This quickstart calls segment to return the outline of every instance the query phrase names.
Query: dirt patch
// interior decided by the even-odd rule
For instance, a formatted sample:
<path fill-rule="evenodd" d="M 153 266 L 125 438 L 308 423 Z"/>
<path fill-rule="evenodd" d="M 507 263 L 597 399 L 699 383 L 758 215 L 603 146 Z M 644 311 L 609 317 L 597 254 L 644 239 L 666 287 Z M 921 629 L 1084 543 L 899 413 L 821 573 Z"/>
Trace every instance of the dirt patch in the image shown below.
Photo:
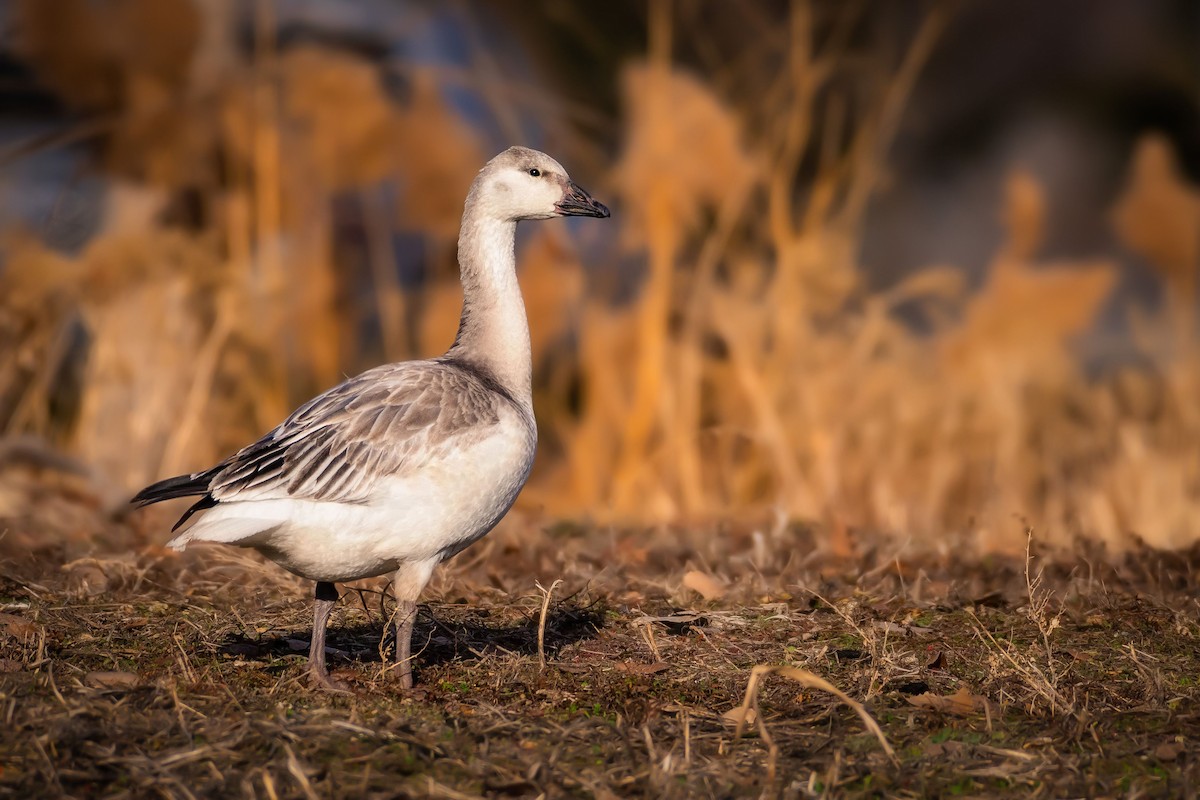
<path fill-rule="evenodd" d="M 1200 778 L 1194 743 L 1200 736 L 1200 624 L 1191 561 L 1145 552 L 1117 567 L 1050 565 L 1039 577 L 1040 558 L 957 564 L 948 559 L 874 555 L 839 560 L 814 550 L 811 533 L 794 528 L 772 533 L 771 557 L 751 569 L 756 537 L 727 532 L 717 546 L 705 531 L 658 532 L 510 526 L 438 578 L 416 624 L 417 689 L 404 694 L 383 675 L 390 594 L 377 582 L 345 591 L 331 628 L 331 666 L 355 690 L 349 698 L 316 694 L 302 683 L 311 612 L 307 586 L 238 551 L 210 547 L 180 557 L 149 547 L 55 565 L 42 561 L 4 564 L 0 616 L 0 792 L 6 796 L 497 797 L 1136 796 L 1195 796 Z M 895 753 L 890 757 L 854 710 L 835 696 L 779 675 L 767 675 L 740 713 L 755 665 L 783 666 L 824 679 L 865 708 Z M 541 648 L 543 590 L 557 576 L 563 580 L 546 606 Z M 723 596 L 707 601 L 688 585 L 720 586 Z M 704 569 L 706 547 L 725 567 Z M 716 575 L 709 584 L 687 576 L 697 570 Z"/>

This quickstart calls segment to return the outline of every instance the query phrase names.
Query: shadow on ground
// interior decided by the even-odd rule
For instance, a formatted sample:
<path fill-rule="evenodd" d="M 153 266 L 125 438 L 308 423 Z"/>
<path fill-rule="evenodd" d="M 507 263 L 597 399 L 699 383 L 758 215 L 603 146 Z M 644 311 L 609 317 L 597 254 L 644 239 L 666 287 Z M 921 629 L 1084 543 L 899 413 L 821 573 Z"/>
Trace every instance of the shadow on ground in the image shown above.
<path fill-rule="evenodd" d="M 421 604 L 413 638 L 416 670 L 454 662 L 466 662 L 497 655 L 538 656 L 539 620 L 537 615 L 529 616 L 515 625 L 492 619 L 492 611 L 486 608 L 454 609 L 455 614 Z M 394 651 L 394 628 L 375 620 L 369 623 L 330 628 L 327 640 L 327 650 L 332 668 L 339 663 L 380 663 L 384 654 L 390 658 Z M 552 659 L 562 648 L 594 637 L 605 624 L 604 610 L 598 602 L 585 606 L 564 604 L 550 610 L 545 618 L 544 654 Z M 304 629 L 253 639 L 240 632 L 229 634 L 216 650 L 219 654 L 249 661 L 269 662 L 291 655 L 307 655 L 312 629 Z"/>

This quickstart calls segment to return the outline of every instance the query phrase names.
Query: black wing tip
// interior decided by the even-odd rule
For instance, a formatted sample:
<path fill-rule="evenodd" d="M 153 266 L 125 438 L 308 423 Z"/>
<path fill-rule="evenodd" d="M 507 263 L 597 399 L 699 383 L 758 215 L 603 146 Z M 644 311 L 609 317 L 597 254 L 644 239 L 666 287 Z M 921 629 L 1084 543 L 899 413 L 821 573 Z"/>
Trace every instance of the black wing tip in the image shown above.
<path fill-rule="evenodd" d="M 139 508 L 158 502 L 176 498 L 209 494 L 210 476 L 206 473 L 200 473 L 176 476 L 159 481 L 144 488 L 131 498 L 130 503 Z"/>
<path fill-rule="evenodd" d="M 172 534 L 186 523 L 194 514 L 216 506 L 220 502 L 210 494 L 207 494 L 190 507 L 186 511 L 175 524 L 172 528 Z"/>

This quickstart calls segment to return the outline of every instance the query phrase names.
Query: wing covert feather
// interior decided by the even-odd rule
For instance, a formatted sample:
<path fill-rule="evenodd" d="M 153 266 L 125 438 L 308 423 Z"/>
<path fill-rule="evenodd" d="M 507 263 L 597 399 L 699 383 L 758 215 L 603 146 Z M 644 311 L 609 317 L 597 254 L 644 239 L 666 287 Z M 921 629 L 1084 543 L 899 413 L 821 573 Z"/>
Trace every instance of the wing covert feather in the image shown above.
<path fill-rule="evenodd" d="M 500 418 L 499 406 L 506 401 L 471 373 L 442 362 L 430 361 L 389 365 L 371 370 L 339 385 L 301 406 L 280 426 L 219 465 L 211 486 L 212 496 L 220 502 L 290 498 L 342 502 L 362 502 L 368 499 L 382 479 L 414 472 L 452 447 L 463 446 L 487 435 Z"/>

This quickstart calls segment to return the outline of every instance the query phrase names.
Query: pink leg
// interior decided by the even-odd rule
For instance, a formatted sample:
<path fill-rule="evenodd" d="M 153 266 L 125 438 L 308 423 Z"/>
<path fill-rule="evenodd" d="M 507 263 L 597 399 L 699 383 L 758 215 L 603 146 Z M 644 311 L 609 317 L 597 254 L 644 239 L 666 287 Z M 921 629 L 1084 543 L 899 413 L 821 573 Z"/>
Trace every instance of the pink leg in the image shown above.
<path fill-rule="evenodd" d="M 396 662 L 393 671 L 402 689 L 411 689 L 413 685 L 411 642 L 417 611 L 416 602 L 409 600 L 400 600 L 398 604 L 396 620 Z"/>
<path fill-rule="evenodd" d="M 396 661 L 391 671 L 403 689 L 411 689 L 413 685 L 412 668 L 413 655 L 411 642 L 417 611 L 416 601 L 429 579 L 436 561 L 402 564 L 396 572 L 393 583 L 393 590 L 397 599 L 397 608 L 395 621 L 396 639 Z"/>
<path fill-rule="evenodd" d="M 331 679 L 326 668 L 325 646 L 327 621 L 338 600 L 338 594 L 334 584 L 326 582 L 318 582 L 315 591 L 315 601 L 314 624 L 310 647 L 308 671 L 310 680 L 316 688 L 335 693 L 348 693 L 348 688 L 344 683 Z"/>

